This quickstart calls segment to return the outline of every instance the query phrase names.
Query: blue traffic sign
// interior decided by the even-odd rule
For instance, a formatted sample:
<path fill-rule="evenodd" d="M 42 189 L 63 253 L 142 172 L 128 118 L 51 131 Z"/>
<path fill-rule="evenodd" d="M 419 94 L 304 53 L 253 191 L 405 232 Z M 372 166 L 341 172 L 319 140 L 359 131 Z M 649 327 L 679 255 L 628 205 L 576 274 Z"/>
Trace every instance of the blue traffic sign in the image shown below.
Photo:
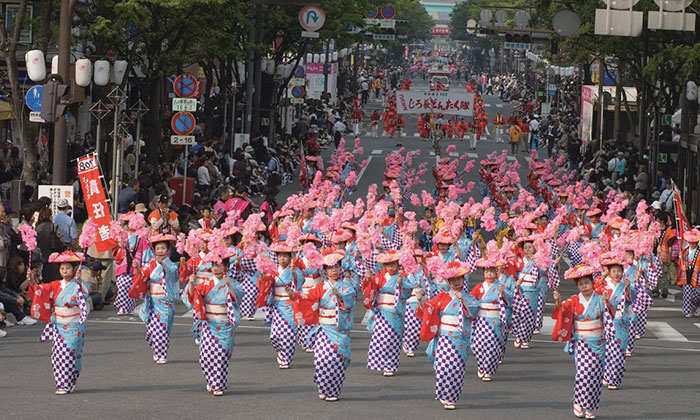
<path fill-rule="evenodd" d="M 31 87 L 28 91 L 26 95 L 25 101 L 27 105 L 32 111 L 40 112 L 42 107 L 43 85 L 36 85 Z"/>
<path fill-rule="evenodd" d="M 185 75 L 180 75 L 175 79 L 174 84 L 174 90 L 177 96 L 186 98 L 194 96 L 196 92 L 197 88 L 197 80 L 193 76 Z"/>
<path fill-rule="evenodd" d="M 178 135 L 187 135 L 191 133 L 194 129 L 196 123 L 194 117 L 191 113 L 187 112 L 177 112 L 172 118 L 171 123 L 171 127 L 174 132 Z"/>

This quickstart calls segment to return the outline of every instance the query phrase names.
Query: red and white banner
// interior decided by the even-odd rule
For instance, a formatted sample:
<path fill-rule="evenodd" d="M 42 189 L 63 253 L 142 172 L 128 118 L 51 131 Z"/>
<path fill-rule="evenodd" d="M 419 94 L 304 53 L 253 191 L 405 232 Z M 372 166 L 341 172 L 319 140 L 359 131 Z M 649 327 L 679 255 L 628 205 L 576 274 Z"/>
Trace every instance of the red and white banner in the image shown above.
<path fill-rule="evenodd" d="M 397 110 L 399 114 L 420 114 L 433 112 L 452 115 L 473 116 L 474 100 L 474 93 L 442 91 L 398 91 L 396 95 Z"/>
<path fill-rule="evenodd" d="M 78 159 L 77 168 L 77 172 L 82 190 L 88 215 L 97 225 L 96 240 L 96 251 L 100 253 L 111 250 L 116 244 L 114 240 L 110 239 L 110 231 L 111 217 L 102 183 L 100 177 L 100 173 L 98 164 L 95 154 L 89 154 Z"/>
<path fill-rule="evenodd" d="M 678 238 L 681 244 L 683 243 L 682 239 L 685 232 L 690 230 L 691 227 L 685 214 L 684 213 L 682 200 L 680 192 L 677 186 L 671 180 L 673 187 L 673 197 L 675 216 L 678 234 Z M 680 246 L 679 266 L 678 273 L 678 280 L 684 282 L 686 277 L 686 247 Z"/>
<path fill-rule="evenodd" d="M 441 27 L 435 26 L 430 28 L 430 35 L 437 36 L 449 36 L 450 34 L 450 28 L 448 27 Z"/>

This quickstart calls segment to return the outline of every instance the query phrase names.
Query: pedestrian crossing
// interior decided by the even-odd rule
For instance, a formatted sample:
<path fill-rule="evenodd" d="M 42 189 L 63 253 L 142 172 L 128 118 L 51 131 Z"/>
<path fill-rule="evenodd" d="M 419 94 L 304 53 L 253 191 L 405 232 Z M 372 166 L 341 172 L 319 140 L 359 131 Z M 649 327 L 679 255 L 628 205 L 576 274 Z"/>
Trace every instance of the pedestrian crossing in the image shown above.
<path fill-rule="evenodd" d="M 662 341 L 690 343 L 696 343 L 700 342 L 693 337 L 690 339 L 668 323 L 663 321 L 647 321 L 647 332 L 644 338 Z M 543 337 L 549 337 L 552 333 L 556 322 L 546 314 L 543 319 L 543 325 L 540 334 Z M 254 319 L 258 321 L 264 320 L 265 314 L 260 308 L 255 314 Z M 192 319 L 192 311 L 190 310 L 180 315 L 176 315 L 177 318 Z M 112 319 L 121 321 L 128 320 L 138 321 L 138 317 L 117 317 Z M 360 324 L 367 325 L 368 319 L 368 313 L 365 313 Z M 653 309 L 663 309 L 676 310 L 680 311 L 680 308 L 652 308 Z M 700 330 L 700 322 L 691 324 L 696 328 Z M 136 309 L 136 314 L 140 309 L 140 304 Z M 679 322 L 684 323 L 683 319 L 679 318 Z M 693 331 L 700 334 L 700 331 Z M 551 307 L 551 304 L 546 305 Z"/>
<path fill-rule="evenodd" d="M 377 157 L 394 153 L 398 153 L 401 149 L 372 149 L 370 152 L 370 156 Z M 467 152 L 467 157 L 470 159 L 486 159 L 490 153 L 485 152 L 481 154 L 473 152 Z M 446 154 L 452 158 L 457 158 L 465 154 L 461 152 L 450 152 Z M 422 151 L 421 156 L 427 156 L 434 157 L 436 156 L 435 152 L 431 151 Z M 508 155 L 506 158 L 508 162 L 513 162 L 517 160 L 515 156 Z M 529 162 L 531 161 L 530 156 L 520 156 L 519 159 Z M 445 155 L 443 153 L 443 158 Z"/>
<path fill-rule="evenodd" d="M 691 341 L 680 332 L 669 324 L 668 322 L 658 321 L 647 321 L 647 332 L 644 338 L 649 339 L 654 339 L 663 341 L 682 342 L 687 342 Z M 543 319 L 543 326 L 541 330 L 541 335 L 546 336 L 550 336 L 552 333 L 555 325 L 555 321 L 546 315 Z M 700 330 L 700 323 L 692 324 Z"/>

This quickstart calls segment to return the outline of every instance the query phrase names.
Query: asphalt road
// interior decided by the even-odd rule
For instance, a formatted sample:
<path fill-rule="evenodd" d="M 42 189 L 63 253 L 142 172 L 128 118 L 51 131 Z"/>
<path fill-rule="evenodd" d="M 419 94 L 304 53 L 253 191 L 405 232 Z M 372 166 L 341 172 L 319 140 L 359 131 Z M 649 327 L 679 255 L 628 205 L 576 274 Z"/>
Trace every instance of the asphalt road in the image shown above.
<path fill-rule="evenodd" d="M 244 321 L 237 331 L 229 378 L 229 389 L 223 397 L 216 398 L 207 393 L 198 362 L 198 353 L 190 333 L 191 317 L 183 315 L 186 309 L 178 303 L 168 363 L 161 366 L 152 362 L 150 349 L 144 339 L 145 327 L 135 316 L 117 317 L 113 307 L 91 313 L 88 322 L 83 367 L 76 392 L 68 396 L 56 397 L 49 355 L 51 345 L 37 342 L 43 325 L 12 327 L 0 342 L 0 420 L 89 419 L 180 419 L 199 418 L 311 419 L 320 418 L 353 419 L 361 418 L 404 419 L 463 417 L 474 418 L 563 419 L 574 418 L 571 409 L 574 367 L 572 359 L 562 351 L 563 346 L 549 339 L 552 327 L 548 319 L 552 306 L 548 304 L 545 327 L 528 350 L 516 350 L 509 343 L 504 362 L 490 384 L 478 381 L 473 354 L 468 359 L 464 389 L 456 411 L 447 413 L 434 399 L 434 375 L 422 343 L 415 358 L 402 357 L 397 375 L 388 379 L 365 368 L 369 336 L 363 323 L 364 308 L 356 307 L 351 360 L 341 398 L 336 403 L 319 402 L 313 381 L 313 355 L 299 351 L 289 371 L 278 370 L 274 352 L 268 340 L 269 329 L 260 320 Z M 681 296 L 676 288 L 668 299 L 657 299 L 650 311 L 647 336 L 638 342 L 635 356 L 630 359 L 622 387 L 616 391 L 603 390 L 598 418 L 619 419 L 699 419 L 700 411 L 697 399 L 700 388 L 700 318 L 684 319 L 680 312 Z M 370 184 L 383 181 L 384 156 L 396 149 L 393 140 L 386 138 L 371 139 L 363 136 L 364 158 L 370 159 L 353 199 L 363 196 Z M 488 139 L 479 144 L 475 152 L 467 151 L 467 144 L 456 142 L 458 153 L 471 152 L 479 159 L 506 146 Z M 410 134 L 402 140 L 405 147 L 423 151 L 417 162 L 436 160 L 426 152 L 433 149 Z M 574 294 L 574 285 L 564 282 L 560 290 L 565 297 Z M 487 111 L 500 103 L 497 97 L 486 97 Z M 298 187 L 292 184 L 284 188 L 283 197 L 295 193 Z M 475 169 L 464 181 L 478 181 Z M 477 273 L 470 280 L 471 286 L 481 280 Z M 526 154 L 521 153 L 520 162 L 526 167 Z M 433 186 L 431 179 L 423 188 L 431 190 Z"/>

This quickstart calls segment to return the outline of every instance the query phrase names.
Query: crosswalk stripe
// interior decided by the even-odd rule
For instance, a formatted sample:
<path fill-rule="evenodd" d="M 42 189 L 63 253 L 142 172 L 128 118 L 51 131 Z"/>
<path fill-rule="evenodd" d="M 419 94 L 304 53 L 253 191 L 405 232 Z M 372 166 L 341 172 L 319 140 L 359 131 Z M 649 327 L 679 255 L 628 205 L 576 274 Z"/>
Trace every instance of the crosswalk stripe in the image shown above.
<path fill-rule="evenodd" d="M 372 154 L 378 155 L 383 153 L 383 150 L 379 149 L 374 149 L 376 150 L 372 150 Z"/>
<path fill-rule="evenodd" d="M 516 161 L 516 157 L 512 156 L 507 156 L 507 160 L 512 161 Z"/>
<path fill-rule="evenodd" d="M 485 104 L 484 104 L 487 108 L 492 106 L 492 104 L 487 103 Z"/>
<path fill-rule="evenodd" d="M 689 340 L 666 322 L 648 321 L 647 324 L 647 330 L 653 333 L 657 340 L 680 342 L 686 342 Z M 550 335 L 553 331 L 556 321 L 546 316 L 543 319 L 543 326 L 541 330 L 541 335 Z M 695 326 L 700 328 L 700 323 L 696 323 Z"/>
<path fill-rule="evenodd" d="M 450 152 L 449 155 L 451 157 L 459 157 L 459 153 L 457 152 Z"/>
<path fill-rule="evenodd" d="M 414 137 L 419 137 L 419 133 L 414 133 Z"/>
<path fill-rule="evenodd" d="M 695 326 L 699 328 L 700 328 L 700 323 L 694 323 Z"/>
<path fill-rule="evenodd" d="M 670 341 L 685 342 L 689 340 L 666 322 L 648 321 L 647 324 L 647 330 L 651 331 L 655 335 L 657 339 L 662 340 Z"/>
<path fill-rule="evenodd" d="M 675 302 L 676 300 L 675 295 L 679 294 L 683 291 L 674 289 L 670 289 L 668 290 L 669 294 L 666 298 L 663 298 L 667 301 L 676 303 Z"/>
<path fill-rule="evenodd" d="M 530 160 L 532 159 L 528 156 L 527 155 L 524 159 L 528 162 L 532 161 Z"/>
<path fill-rule="evenodd" d="M 503 106 L 503 104 L 496 104 L 497 109 L 498 108 L 502 108 Z"/>
<path fill-rule="evenodd" d="M 468 157 L 474 159 L 478 158 L 478 155 L 475 153 L 468 153 Z"/>
<path fill-rule="evenodd" d="M 429 156 L 435 156 L 435 152 L 431 151 L 429 152 Z"/>

